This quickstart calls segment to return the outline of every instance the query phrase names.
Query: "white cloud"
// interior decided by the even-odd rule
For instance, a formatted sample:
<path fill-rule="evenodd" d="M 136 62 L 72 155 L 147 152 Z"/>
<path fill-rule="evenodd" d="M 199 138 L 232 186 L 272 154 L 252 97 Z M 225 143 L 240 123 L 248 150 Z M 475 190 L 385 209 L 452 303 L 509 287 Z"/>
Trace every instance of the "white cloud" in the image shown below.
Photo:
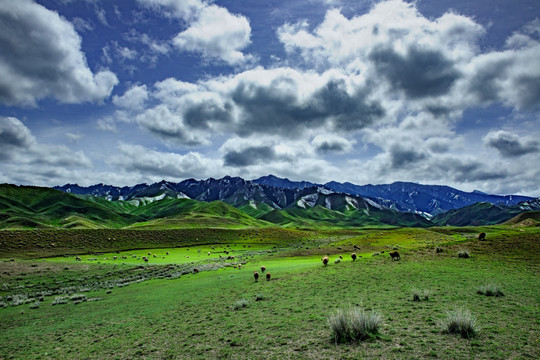
<path fill-rule="evenodd" d="M 70 171 L 74 171 L 82 169 L 89 169 L 93 167 L 93 163 L 83 152 L 77 151 L 73 151 L 64 145 L 44 144 L 37 141 L 30 131 L 21 121 L 16 118 L 10 117 L 0 117 L 0 165 L 5 173 L 10 182 L 21 183 L 42 184 L 55 185 L 49 181 L 60 173 L 68 176 Z"/>
<path fill-rule="evenodd" d="M 124 143 L 119 143 L 117 148 L 119 153 L 108 160 L 110 164 L 114 166 L 123 172 L 144 173 L 148 178 L 159 179 L 182 179 L 190 177 L 197 178 L 215 176 L 216 170 L 222 166 L 222 162 L 218 160 L 209 159 L 196 152 L 189 152 L 183 155 L 171 152 L 163 152 L 149 149 L 139 145 L 135 145 Z"/>
<path fill-rule="evenodd" d="M 98 102 L 108 97 L 118 81 L 115 75 L 106 69 L 94 74 L 89 68 L 85 57 L 81 50 L 81 39 L 71 23 L 56 13 L 30 0 L 0 3 L 0 46 L 3 50 L 0 59 L 0 102 L 9 105 L 35 105 L 37 100 L 50 96 L 63 103 L 76 103 L 88 101 Z"/>
<path fill-rule="evenodd" d="M 252 55 L 247 55 L 242 52 L 250 43 L 251 29 L 248 19 L 244 16 L 230 13 L 226 8 L 211 4 L 207 1 L 195 0 L 182 1 L 170 0 L 153 0 L 145 1 L 139 0 L 139 4 L 163 12 L 167 16 L 181 19 L 187 24 L 187 28 L 176 35 L 172 42 L 175 47 L 183 51 L 196 53 L 211 61 L 219 60 L 231 65 L 242 65 L 254 59 Z"/>
<path fill-rule="evenodd" d="M 121 96 L 113 96 L 113 102 L 116 106 L 127 109 L 134 110 L 139 110 L 144 108 L 145 101 L 149 100 L 148 99 L 148 93 L 146 85 L 134 85 L 129 89 Z"/>
<path fill-rule="evenodd" d="M 231 14 L 225 8 L 212 5 L 203 8 L 195 22 L 191 23 L 189 27 L 184 31 L 177 34 L 172 43 L 178 48 L 185 51 L 199 53 L 206 58 L 222 60 L 231 65 L 243 64 L 252 57 L 243 54 L 242 50 L 250 44 L 251 29 L 248 21 L 244 16 Z"/>

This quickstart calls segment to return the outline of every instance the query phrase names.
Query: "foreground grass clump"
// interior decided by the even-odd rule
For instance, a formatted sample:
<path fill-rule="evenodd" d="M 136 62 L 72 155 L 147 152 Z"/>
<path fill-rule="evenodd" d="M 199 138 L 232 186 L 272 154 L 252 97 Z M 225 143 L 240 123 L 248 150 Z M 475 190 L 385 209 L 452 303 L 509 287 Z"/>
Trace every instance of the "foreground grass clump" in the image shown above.
<path fill-rule="evenodd" d="M 458 252 L 458 258 L 470 258 L 470 253 L 467 249 L 463 249 Z"/>
<path fill-rule="evenodd" d="M 237 310 L 248 307 L 249 305 L 249 300 L 245 299 L 241 299 L 241 300 L 236 301 L 234 305 L 234 309 Z"/>
<path fill-rule="evenodd" d="M 475 316 L 471 314 L 469 310 L 463 308 L 459 308 L 453 311 L 446 311 L 446 318 L 442 321 L 443 333 L 452 334 L 459 334 L 463 338 L 469 339 L 475 336 L 478 332 L 477 320 Z"/>
<path fill-rule="evenodd" d="M 416 302 L 419 302 L 423 300 L 428 301 L 429 299 L 430 294 L 430 290 L 427 289 L 421 290 L 414 288 L 412 290 L 412 300 Z"/>
<path fill-rule="evenodd" d="M 477 288 L 477 294 L 488 296 L 502 297 L 504 294 L 500 288 L 497 285 L 493 284 L 484 284 L 486 285 L 482 285 Z"/>
<path fill-rule="evenodd" d="M 347 310 L 338 309 L 335 313 L 329 316 L 327 320 L 333 334 L 333 339 L 336 344 L 338 343 L 350 341 L 357 341 L 375 338 L 382 324 L 382 318 L 380 314 L 374 311 L 367 312 L 363 309 L 357 308 L 352 308 Z"/>

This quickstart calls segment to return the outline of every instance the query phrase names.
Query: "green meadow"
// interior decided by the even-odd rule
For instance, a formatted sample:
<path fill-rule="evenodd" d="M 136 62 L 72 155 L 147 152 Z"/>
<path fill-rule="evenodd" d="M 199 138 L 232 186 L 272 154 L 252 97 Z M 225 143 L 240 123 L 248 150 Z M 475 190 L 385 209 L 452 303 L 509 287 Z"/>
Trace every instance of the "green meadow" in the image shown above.
<path fill-rule="evenodd" d="M 230 229 L 139 230 L 117 229 L 2 231 L 0 237 L 3 244 L 0 265 L 0 359 L 285 359 L 506 359 L 540 358 L 540 261 L 540 227 L 486 226 L 485 227 L 379 228 L 357 230 L 256 228 Z M 360 340 L 348 339 L 337 341 L 328 321 L 337 310 L 363 309 L 381 316 L 377 331 Z M 474 335 L 466 337 L 444 331 L 448 311 L 467 309 L 474 321 Z M 487 285 L 497 287 L 503 296 L 488 296 L 477 293 Z M 400 252 L 401 260 L 392 262 L 388 252 Z M 487 234 L 485 242 L 477 239 L 479 231 Z M 330 257 L 327 267 L 320 261 L 324 255 Z M 458 257 L 459 252 L 467 252 L 468 258 Z M 352 251 L 358 255 L 356 262 L 351 259 Z M 257 282 L 254 278 L 254 271 L 260 274 Z"/>

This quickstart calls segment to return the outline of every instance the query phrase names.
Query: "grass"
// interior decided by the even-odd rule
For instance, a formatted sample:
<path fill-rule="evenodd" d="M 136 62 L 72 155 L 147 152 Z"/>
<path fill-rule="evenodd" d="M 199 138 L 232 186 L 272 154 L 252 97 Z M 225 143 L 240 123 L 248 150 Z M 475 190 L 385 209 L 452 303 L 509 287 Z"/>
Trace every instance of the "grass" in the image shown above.
<path fill-rule="evenodd" d="M 452 311 L 447 311 L 446 316 L 442 322 L 443 333 L 454 334 L 459 334 L 463 338 L 468 339 L 473 337 L 477 335 L 478 331 L 477 318 L 467 309 L 459 308 Z"/>
<path fill-rule="evenodd" d="M 477 294 L 488 296 L 500 297 L 504 296 L 504 294 L 502 290 L 497 285 L 493 284 L 486 284 L 479 286 L 477 289 Z"/>
<path fill-rule="evenodd" d="M 363 358 L 381 358 L 392 359 L 437 357 L 443 359 L 539 358 L 540 319 L 539 266 L 533 255 L 540 251 L 540 230 L 533 228 L 521 230 L 505 227 L 489 227 L 489 241 L 481 242 L 466 238 L 478 233 L 479 229 L 450 228 L 349 231 L 305 231 L 303 237 L 283 239 L 289 232 L 250 234 L 227 230 L 212 232 L 203 239 L 217 238 L 221 243 L 243 251 L 243 244 L 251 244 L 254 252 L 240 269 L 229 267 L 184 274 L 177 278 L 162 277 L 164 272 L 180 267 L 202 265 L 197 257 L 206 258 L 205 245 L 189 242 L 184 247 L 140 248 L 140 252 L 170 251 L 171 263 L 140 264 L 136 262 L 89 261 L 82 255 L 83 261 L 77 263 L 73 256 L 56 258 L 50 261 L 4 258 L 0 264 L 0 301 L 10 305 L 0 309 L 0 358 L 27 359 L 50 358 L 180 358 L 184 359 L 233 358 L 304 359 Z M 361 309 L 366 315 L 381 309 L 378 333 L 372 340 L 355 344 L 354 335 L 337 347 L 330 340 L 332 331 L 328 326 L 328 318 L 338 310 Z M 482 327 L 475 337 L 465 340 L 460 337 L 441 335 L 441 325 L 449 309 L 468 308 Z M 475 284 L 484 284 L 487 278 L 494 284 L 505 284 L 505 296 L 497 299 L 497 311 L 493 311 L 493 302 L 482 296 L 475 296 Z M 401 262 L 391 262 L 386 252 L 377 257 L 363 257 L 351 262 L 350 252 L 355 244 L 359 247 L 358 254 L 385 251 L 396 243 L 400 245 Z M 425 288 L 436 294 L 427 301 L 413 302 L 407 289 L 418 288 L 421 299 Z M 253 282 L 253 271 L 259 271 L 262 265 L 272 274 L 272 281 Z M 142 275 L 145 281 L 134 281 L 125 286 L 91 287 L 93 283 L 116 283 Z M 475 256 L 466 261 L 456 257 L 455 253 L 465 245 Z M 28 294 L 19 306 L 12 306 L 6 297 L 21 293 Z M 28 310 L 37 297 L 36 292 L 45 293 L 39 308 Z M 235 303 L 247 299 L 249 306 L 234 311 Z M 327 253 L 331 256 L 328 266 L 323 268 L 320 258 Z M 71 297 L 77 294 L 88 299 L 75 305 Z M 189 246 L 191 264 L 183 260 Z M 444 246 L 446 252 L 435 254 L 436 246 Z M 66 293 L 47 294 L 57 288 Z M 115 235 L 117 242 L 124 237 L 118 231 Z M 71 236 L 80 236 L 81 232 L 74 229 Z M 341 264 L 333 262 L 343 254 Z"/>
<path fill-rule="evenodd" d="M 336 344 L 349 341 L 359 341 L 369 339 L 374 339 L 378 334 L 382 324 L 382 317 L 378 312 L 372 311 L 368 312 L 361 308 L 351 308 L 347 310 L 338 309 L 326 319 L 332 332 L 333 340 Z"/>

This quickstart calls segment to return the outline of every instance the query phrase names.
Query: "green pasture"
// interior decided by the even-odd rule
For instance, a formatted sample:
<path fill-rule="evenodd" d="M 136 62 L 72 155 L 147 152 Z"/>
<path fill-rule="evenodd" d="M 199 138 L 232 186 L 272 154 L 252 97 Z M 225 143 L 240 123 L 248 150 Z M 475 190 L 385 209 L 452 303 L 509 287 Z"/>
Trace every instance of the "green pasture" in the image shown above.
<path fill-rule="evenodd" d="M 0 263 L 0 304 L 6 304 L 0 311 L 0 359 L 9 359 L 391 359 L 523 359 L 540 357 L 540 265 L 536 254 L 540 253 L 540 230 L 536 228 L 515 228 L 499 226 L 478 228 L 386 229 L 304 233 L 295 240 L 279 242 L 270 233 L 227 235 L 232 241 L 216 244 L 190 243 L 185 246 L 154 247 L 89 254 L 80 251 L 81 262 L 75 260 L 76 252 L 61 256 L 30 260 L 4 258 Z M 371 340 L 334 345 L 327 319 L 336 309 L 359 307 L 381 313 L 382 323 L 379 335 Z M 478 319 L 478 334 L 470 340 L 441 332 L 446 310 L 465 307 Z M 490 297 L 477 294 L 478 286 L 495 283 L 505 294 L 501 297 Z M 416 302 L 412 300 L 412 289 L 428 290 L 429 298 Z M 9 303 L 14 294 L 28 294 L 21 305 L 15 306 Z M 402 261 L 391 261 L 388 254 L 397 245 Z M 467 249 L 471 256 L 466 259 L 456 257 L 460 249 Z M 193 267 L 220 265 L 194 274 Z M 488 233 L 486 242 L 476 240 L 479 231 Z M 353 262 L 350 257 L 351 249 L 363 257 Z M 321 257 L 329 254 L 329 266 L 322 266 Z M 235 256 L 234 260 L 219 260 L 219 256 Z M 272 276 L 267 282 L 261 266 Z M 253 272 L 260 272 L 260 279 L 255 283 Z M 149 263 L 141 260 L 149 251 Z M 83 295 L 87 301 L 77 302 Z M 65 303 L 51 305 L 63 299 Z"/>

